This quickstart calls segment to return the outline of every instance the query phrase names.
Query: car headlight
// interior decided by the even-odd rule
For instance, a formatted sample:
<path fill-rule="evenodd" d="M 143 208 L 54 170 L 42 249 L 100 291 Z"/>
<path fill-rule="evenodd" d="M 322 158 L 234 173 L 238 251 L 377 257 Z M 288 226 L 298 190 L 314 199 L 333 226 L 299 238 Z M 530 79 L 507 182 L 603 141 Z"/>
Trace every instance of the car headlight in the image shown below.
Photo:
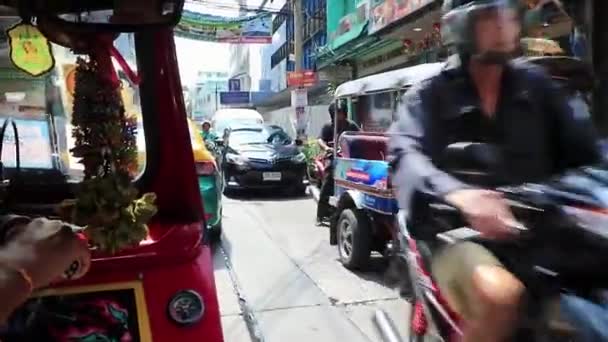
<path fill-rule="evenodd" d="M 229 163 L 232 163 L 241 166 L 243 166 L 247 164 L 248 160 L 247 158 L 237 154 L 231 153 L 230 153 L 226 155 L 226 158 Z"/>
<path fill-rule="evenodd" d="M 292 161 L 296 163 L 301 163 L 305 161 L 305 155 L 302 153 L 298 153 L 298 154 L 292 157 Z"/>
<path fill-rule="evenodd" d="M 179 325 L 185 326 L 197 323 L 202 319 L 205 310 L 205 306 L 202 298 L 200 294 L 193 290 L 182 290 L 173 295 L 168 305 L 168 315 L 173 322 Z"/>

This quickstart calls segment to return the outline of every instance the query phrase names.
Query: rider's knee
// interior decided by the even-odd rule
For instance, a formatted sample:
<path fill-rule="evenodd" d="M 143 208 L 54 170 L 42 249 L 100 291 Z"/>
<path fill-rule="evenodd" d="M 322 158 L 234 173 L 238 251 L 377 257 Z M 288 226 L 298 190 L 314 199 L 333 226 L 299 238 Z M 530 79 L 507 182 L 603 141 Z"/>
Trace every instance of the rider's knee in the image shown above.
<path fill-rule="evenodd" d="M 476 292 L 480 299 L 487 305 L 494 307 L 499 307 L 504 309 L 517 307 L 525 290 L 523 283 L 512 274 L 502 267 L 491 265 L 480 265 L 475 268 L 472 281 Z"/>

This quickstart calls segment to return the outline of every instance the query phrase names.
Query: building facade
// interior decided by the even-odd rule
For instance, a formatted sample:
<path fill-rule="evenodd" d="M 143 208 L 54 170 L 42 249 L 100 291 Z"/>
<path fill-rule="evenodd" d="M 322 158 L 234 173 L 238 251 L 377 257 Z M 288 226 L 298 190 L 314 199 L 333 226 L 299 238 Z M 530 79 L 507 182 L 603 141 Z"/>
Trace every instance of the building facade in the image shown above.
<path fill-rule="evenodd" d="M 327 23 L 328 43 L 318 51 L 318 68 L 331 75 L 337 68 L 346 66 L 350 67 L 350 78 L 353 79 L 422 63 L 442 61 L 448 56 L 449 49 L 443 44 L 441 32 L 441 6 L 444 0 L 428 0 L 406 1 L 397 4 L 390 0 L 334 0 L 331 6 L 327 6 Z M 569 36 L 572 31 L 572 22 L 557 3 L 552 0 L 526 0 L 529 7 L 524 18 L 526 36 L 536 38 L 549 38 L 558 41 L 566 54 L 570 54 Z M 333 77 L 333 81 L 339 84 L 346 80 Z"/>
<path fill-rule="evenodd" d="M 194 87 L 190 91 L 190 96 L 192 119 L 198 121 L 202 121 L 211 118 L 217 109 L 221 108 L 220 101 L 220 92 L 228 90 L 228 73 L 224 72 L 215 72 L 199 71 Z"/>

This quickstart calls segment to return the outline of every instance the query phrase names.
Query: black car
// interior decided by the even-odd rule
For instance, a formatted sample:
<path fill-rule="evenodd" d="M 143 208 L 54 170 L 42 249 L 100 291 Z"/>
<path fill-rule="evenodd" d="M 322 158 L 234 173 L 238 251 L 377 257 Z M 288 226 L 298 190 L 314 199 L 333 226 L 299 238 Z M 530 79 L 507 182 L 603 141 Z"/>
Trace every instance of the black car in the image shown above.
<path fill-rule="evenodd" d="M 262 189 L 271 188 L 287 190 L 296 194 L 304 194 L 307 186 L 306 173 L 306 160 L 298 145 L 289 136 L 285 131 L 276 127 L 266 125 L 232 126 L 227 133 L 224 143 L 224 151 L 222 161 L 222 169 L 224 177 L 225 191 L 240 189 Z"/>

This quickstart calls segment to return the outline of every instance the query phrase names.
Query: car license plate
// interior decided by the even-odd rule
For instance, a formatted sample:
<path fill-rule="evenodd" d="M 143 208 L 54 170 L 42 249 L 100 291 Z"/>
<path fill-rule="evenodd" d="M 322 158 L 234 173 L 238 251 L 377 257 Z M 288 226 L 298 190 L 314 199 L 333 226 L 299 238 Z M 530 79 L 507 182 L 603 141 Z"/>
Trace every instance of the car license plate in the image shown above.
<path fill-rule="evenodd" d="M 266 181 L 280 181 L 281 179 L 281 172 L 263 172 L 263 180 Z"/>

